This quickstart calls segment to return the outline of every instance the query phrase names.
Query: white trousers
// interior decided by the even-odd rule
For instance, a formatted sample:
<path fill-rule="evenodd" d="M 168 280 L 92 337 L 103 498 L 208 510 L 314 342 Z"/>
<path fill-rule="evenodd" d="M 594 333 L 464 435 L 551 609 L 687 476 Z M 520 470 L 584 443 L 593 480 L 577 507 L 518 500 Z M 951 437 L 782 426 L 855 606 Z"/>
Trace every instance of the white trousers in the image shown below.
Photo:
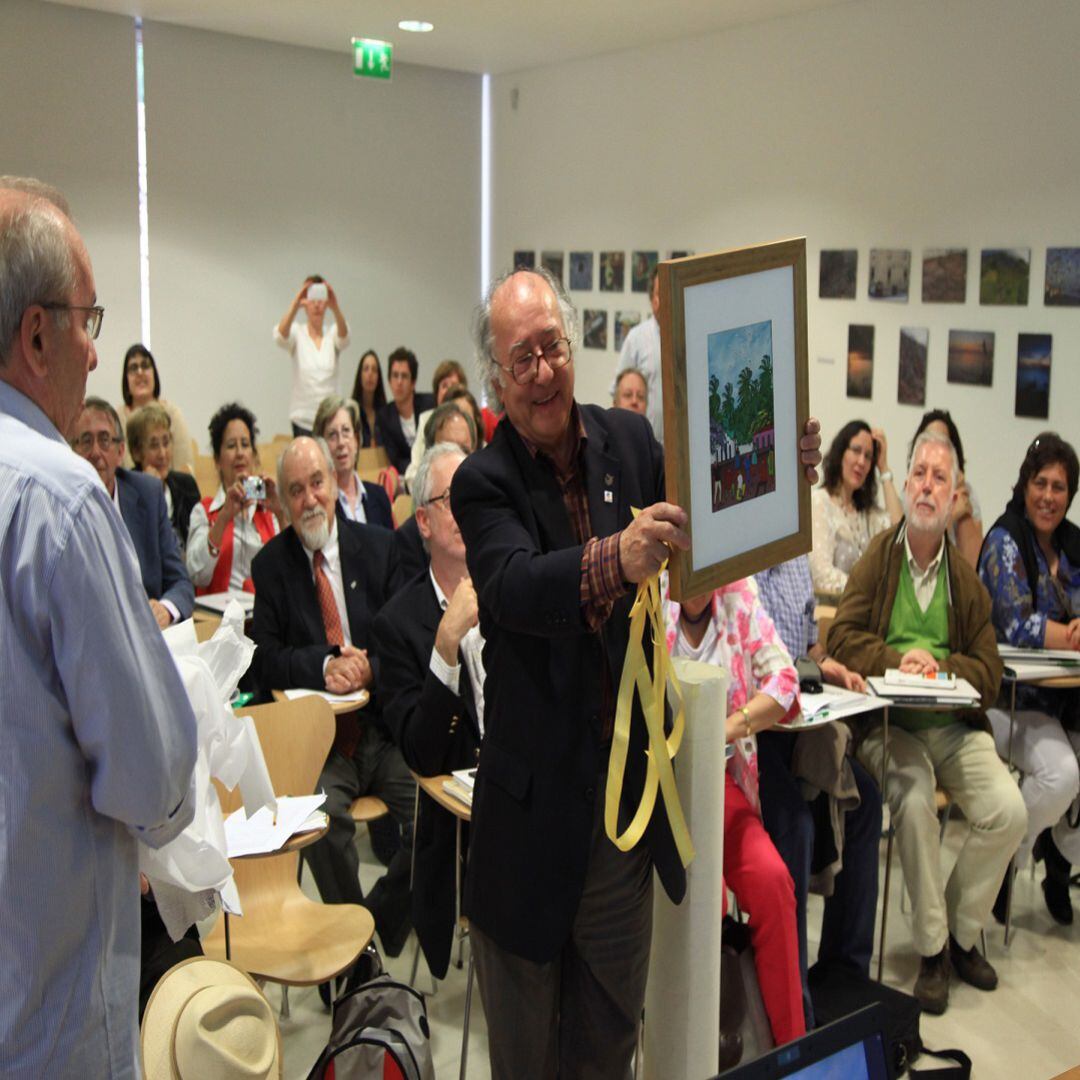
<path fill-rule="evenodd" d="M 988 919 L 1007 866 L 1027 828 L 1027 812 L 1019 789 L 998 756 L 992 735 L 960 722 L 910 733 L 890 724 L 884 797 L 889 805 L 903 872 L 913 902 L 913 932 L 915 948 L 923 958 L 940 953 L 951 932 L 962 949 L 971 949 Z M 943 882 L 935 792 L 939 785 L 960 808 L 971 827 L 947 882 Z M 876 779 L 881 775 L 884 730 L 879 726 L 859 745 L 858 758 Z"/>
<path fill-rule="evenodd" d="M 1075 820 L 1077 798 L 1080 793 L 1080 766 L 1076 757 L 1080 751 L 1080 733 L 1065 731 L 1060 721 L 1039 711 L 1017 709 L 1015 729 L 1012 734 L 1011 761 L 1024 774 L 1020 788 L 1028 812 L 1029 827 L 1017 853 L 1017 867 L 1026 865 L 1035 840 L 1044 829 L 1053 826 L 1053 842 L 1071 865 L 1080 864 L 1080 829 L 1070 828 L 1068 818 Z M 998 754 L 1007 761 L 1009 756 L 1010 721 L 1008 711 L 992 708 L 987 714 L 992 725 Z"/>

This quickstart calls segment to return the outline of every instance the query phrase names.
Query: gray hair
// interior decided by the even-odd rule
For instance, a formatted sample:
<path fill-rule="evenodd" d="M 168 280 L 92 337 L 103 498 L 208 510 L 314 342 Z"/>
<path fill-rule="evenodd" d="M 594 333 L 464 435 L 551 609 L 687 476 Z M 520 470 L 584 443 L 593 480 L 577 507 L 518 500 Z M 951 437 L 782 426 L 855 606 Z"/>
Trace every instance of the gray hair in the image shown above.
<path fill-rule="evenodd" d="M 531 268 L 518 268 L 504 273 L 490 284 L 481 303 L 474 312 L 473 327 L 473 341 L 477 368 L 481 384 L 489 395 L 498 399 L 497 388 L 502 384 L 503 372 L 493 355 L 494 345 L 491 321 L 491 307 L 494 294 L 512 277 L 518 274 L 528 274 L 537 276 L 547 283 L 556 297 L 565 335 L 570 341 L 573 350 L 579 346 L 580 324 L 577 311 L 560 281 L 544 267 Z"/>
<path fill-rule="evenodd" d="M 431 497 L 431 470 L 436 461 L 448 456 L 454 456 L 462 460 L 467 456 L 458 444 L 451 442 L 440 442 L 429 448 L 425 453 L 418 468 L 412 487 L 415 509 L 429 504 Z"/>
<path fill-rule="evenodd" d="M 911 466 L 914 462 L 918 450 L 921 446 L 929 444 L 945 446 L 949 451 L 951 463 L 951 473 L 953 490 L 955 491 L 959 483 L 959 468 L 957 452 L 950 439 L 939 432 L 926 430 L 919 434 L 912 445 L 908 476 L 910 476 Z"/>
<path fill-rule="evenodd" d="M 71 239 L 56 208 L 38 198 L 28 196 L 19 200 L 14 209 L 0 210 L 0 367 L 6 366 L 10 359 L 12 346 L 27 308 L 34 304 L 63 303 L 73 295 L 77 282 L 76 266 L 71 247 Z M 69 316 L 67 311 L 51 311 L 57 326 L 66 326 Z"/>
<path fill-rule="evenodd" d="M 125 435 L 122 422 L 118 413 L 112 404 L 103 398 L 95 396 L 87 396 L 83 405 L 83 411 L 93 410 L 109 417 L 113 423 L 115 436 L 123 442 Z"/>
<path fill-rule="evenodd" d="M 469 409 L 460 407 L 458 403 L 460 399 L 456 399 L 452 402 L 445 402 L 435 408 L 425 425 L 423 433 L 424 439 L 427 445 L 434 445 L 439 429 L 445 425 L 449 419 L 459 416 L 465 420 L 469 431 L 472 450 L 477 447 L 477 433 L 475 421 Z"/>
<path fill-rule="evenodd" d="M 323 457 L 327 469 L 328 477 L 331 482 L 336 482 L 336 475 L 331 454 L 327 442 L 321 436 L 299 436 L 292 440 L 278 458 L 276 469 L 276 475 L 279 501 L 285 518 L 288 523 L 292 523 L 286 492 L 284 473 L 286 460 L 294 450 L 298 442 L 304 439 L 309 439 L 316 443 Z"/>
<path fill-rule="evenodd" d="M 319 405 L 313 423 L 313 434 L 317 437 L 322 437 L 326 427 L 339 410 L 344 409 L 348 412 L 353 425 L 354 431 L 358 431 L 360 422 L 360 407 L 354 399 L 347 399 L 339 395 L 333 395 L 323 399 Z"/>
<path fill-rule="evenodd" d="M 613 398 L 617 398 L 622 383 L 627 376 L 632 375 L 636 375 L 643 383 L 645 393 L 646 401 L 648 400 L 649 392 L 648 382 L 641 370 L 635 367 L 628 367 L 621 371 L 618 375 L 615 381 Z"/>
<path fill-rule="evenodd" d="M 0 180 L 0 189 L 18 191 L 37 199 L 41 199 L 50 203 L 69 219 L 71 218 L 70 206 L 66 197 L 59 189 L 52 185 L 35 178 L 10 175 L 1 175 Z"/>

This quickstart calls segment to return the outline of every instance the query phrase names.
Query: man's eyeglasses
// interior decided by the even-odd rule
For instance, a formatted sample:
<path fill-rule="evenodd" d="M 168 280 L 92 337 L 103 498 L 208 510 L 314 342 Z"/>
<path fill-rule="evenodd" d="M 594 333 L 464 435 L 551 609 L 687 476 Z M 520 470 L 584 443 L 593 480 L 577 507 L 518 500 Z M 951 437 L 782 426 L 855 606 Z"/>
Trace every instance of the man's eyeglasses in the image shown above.
<path fill-rule="evenodd" d="M 113 446 L 121 444 L 123 440 L 102 430 L 96 436 L 89 432 L 84 433 L 73 442 L 74 447 L 81 453 L 89 453 L 96 442 L 99 449 L 106 452 Z"/>
<path fill-rule="evenodd" d="M 92 340 L 96 340 L 100 332 L 104 312 L 104 308 L 100 306 L 82 306 L 65 304 L 53 302 L 49 302 L 38 305 L 47 310 L 58 311 L 81 311 L 87 313 L 85 328 L 87 334 Z"/>
<path fill-rule="evenodd" d="M 571 357 L 571 347 L 569 339 L 564 336 L 553 339 L 545 344 L 531 347 L 521 347 L 511 352 L 508 364 L 504 365 L 497 362 L 497 366 L 510 373 L 518 385 L 527 385 L 537 378 L 539 367 L 539 360 L 541 356 L 553 371 L 560 369 L 568 363 Z"/>
<path fill-rule="evenodd" d="M 448 488 L 442 495 L 430 498 L 425 505 L 430 506 L 437 505 L 441 505 L 445 508 L 449 510 L 450 491 Z"/>

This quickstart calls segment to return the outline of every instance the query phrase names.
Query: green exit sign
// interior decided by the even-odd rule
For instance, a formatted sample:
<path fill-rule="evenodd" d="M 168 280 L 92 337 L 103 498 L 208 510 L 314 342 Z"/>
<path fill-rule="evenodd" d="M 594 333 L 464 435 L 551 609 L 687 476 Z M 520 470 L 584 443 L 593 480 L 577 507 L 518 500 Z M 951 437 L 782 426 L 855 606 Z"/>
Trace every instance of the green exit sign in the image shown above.
<path fill-rule="evenodd" d="M 354 54 L 354 76 L 389 80 L 391 76 L 393 47 L 391 43 L 372 39 L 352 38 Z"/>

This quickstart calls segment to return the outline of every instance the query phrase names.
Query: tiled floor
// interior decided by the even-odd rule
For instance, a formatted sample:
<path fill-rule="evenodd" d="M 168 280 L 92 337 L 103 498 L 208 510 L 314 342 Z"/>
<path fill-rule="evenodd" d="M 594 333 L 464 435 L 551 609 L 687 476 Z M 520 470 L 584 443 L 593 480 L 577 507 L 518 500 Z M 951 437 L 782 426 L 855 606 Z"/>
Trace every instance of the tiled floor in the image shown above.
<path fill-rule="evenodd" d="M 1016 930 L 1008 950 L 1003 949 L 1003 931 L 996 923 L 987 928 L 989 958 L 999 972 L 1000 986 L 991 994 L 954 982 L 948 1011 L 941 1017 L 923 1017 L 921 1030 L 924 1042 L 931 1047 L 960 1047 L 973 1058 L 975 1080 L 1047 1080 L 1080 1063 L 1080 892 L 1073 891 L 1079 922 L 1067 928 L 1054 925 L 1046 911 L 1039 883 L 1025 871 L 1018 877 L 1014 905 Z M 441 1080 L 458 1077 L 467 963 L 464 969 L 453 967 L 428 1002 L 436 1075 Z M 314 989 L 290 992 L 291 1018 L 282 1024 L 287 1079 L 303 1080 L 329 1035 L 329 1018 Z M 901 876 L 898 857 L 894 867 L 884 980 L 909 992 L 919 964 L 910 944 L 908 917 L 900 913 Z M 468 1076 L 473 1080 L 487 1080 L 491 1076 L 486 1057 L 486 1030 L 479 995 L 474 992 L 468 1055 Z M 408 979 L 416 940 L 413 936 L 401 957 L 389 961 L 388 968 L 396 977 Z M 948 825 L 946 862 L 961 843 L 966 825 L 957 821 Z M 360 841 L 365 885 L 379 874 L 365 838 Z M 812 897 L 809 924 L 813 957 L 820 920 L 820 900 Z M 432 983 L 421 960 L 418 984 L 425 992 Z M 272 1005 L 279 1002 L 279 989 L 267 987 Z"/>

